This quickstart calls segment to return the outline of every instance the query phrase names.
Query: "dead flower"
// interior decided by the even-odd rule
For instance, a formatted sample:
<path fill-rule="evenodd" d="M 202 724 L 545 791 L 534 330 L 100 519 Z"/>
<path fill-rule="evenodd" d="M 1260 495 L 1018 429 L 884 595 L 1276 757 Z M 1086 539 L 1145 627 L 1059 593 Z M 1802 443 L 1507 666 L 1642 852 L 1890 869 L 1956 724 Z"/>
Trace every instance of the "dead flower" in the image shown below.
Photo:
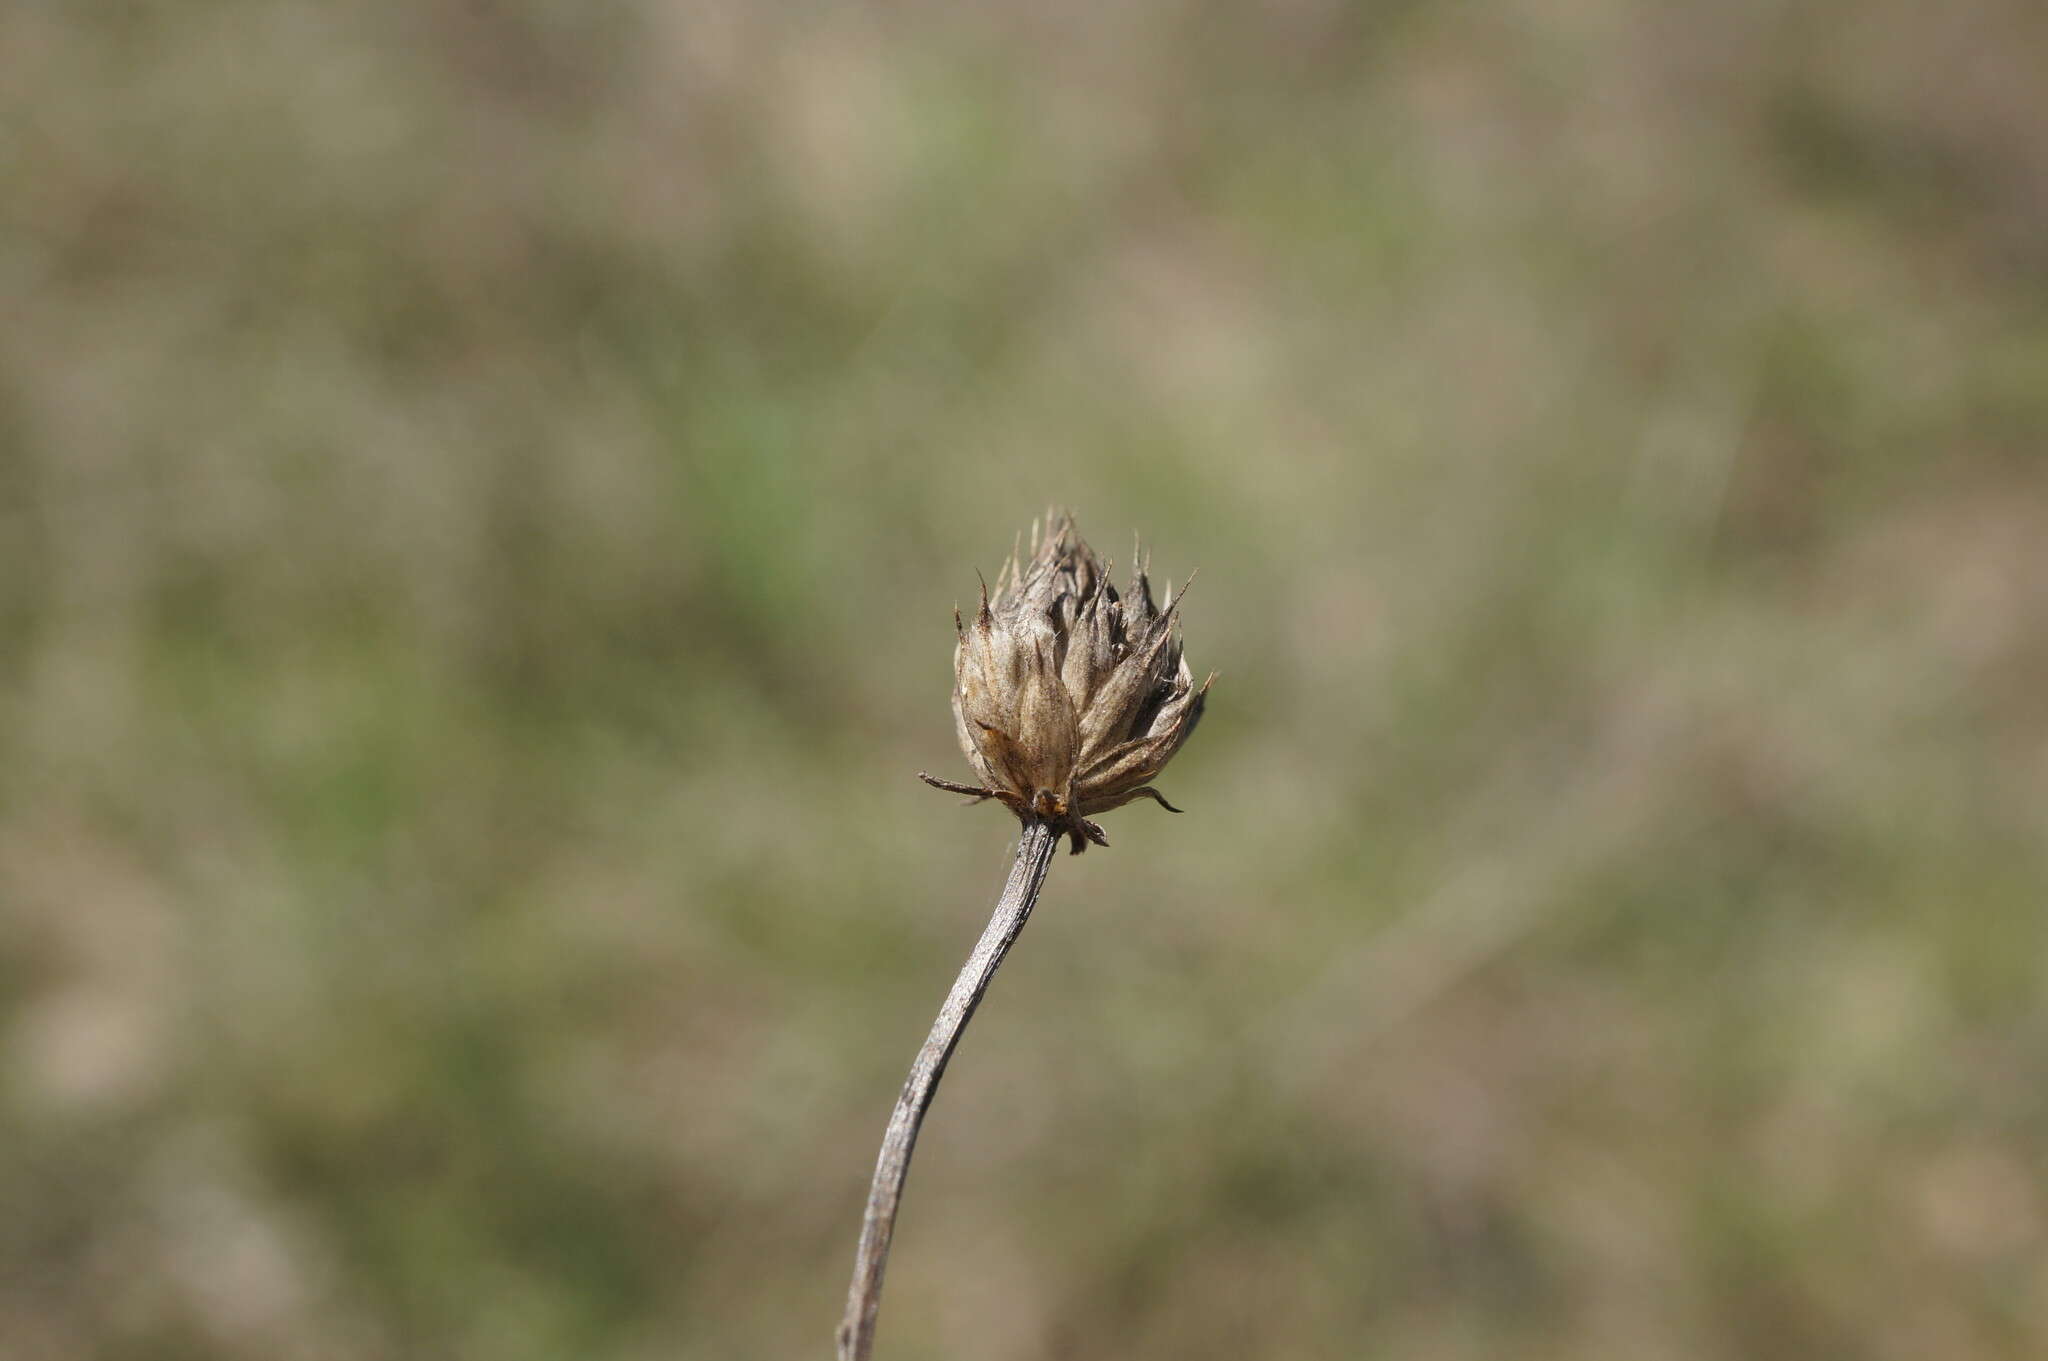
<path fill-rule="evenodd" d="M 1108 580 L 1107 566 L 1078 535 L 1069 515 L 1057 514 L 1032 532 L 1032 553 L 1020 569 L 1014 554 L 999 576 L 993 597 L 985 584 L 971 625 L 955 614 L 958 637 L 953 707 L 961 748 L 984 783 L 974 787 L 920 774 L 933 786 L 1002 802 L 1026 822 L 1038 821 L 1069 837 L 1073 853 L 1108 842 L 1092 817 L 1146 795 L 1178 813 L 1150 783 L 1196 727 L 1213 674 L 1196 688 L 1174 626 L 1180 600 L 1168 586 L 1164 608 L 1155 605 L 1144 564 L 1134 563 L 1130 589 L 1121 597 Z"/>

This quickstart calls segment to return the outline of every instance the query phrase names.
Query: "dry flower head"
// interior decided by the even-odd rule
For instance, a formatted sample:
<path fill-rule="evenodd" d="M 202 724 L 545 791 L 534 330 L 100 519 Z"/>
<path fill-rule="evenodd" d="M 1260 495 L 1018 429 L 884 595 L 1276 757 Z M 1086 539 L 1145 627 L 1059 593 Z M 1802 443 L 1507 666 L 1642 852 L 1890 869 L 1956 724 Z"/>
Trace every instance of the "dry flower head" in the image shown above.
<path fill-rule="evenodd" d="M 985 583 L 971 623 L 956 611 L 956 682 L 952 701 L 961 748 L 983 783 L 977 787 L 920 775 L 934 786 L 1004 803 L 1023 820 L 1043 822 L 1070 839 L 1074 854 L 1088 842 L 1108 844 L 1093 816 L 1145 796 L 1178 813 L 1150 783 L 1185 741 L 1202 712 L 1211 677 L 1195 686 L 1176 629 L 1180 600 L 1168 585 L 1164 606 L 1155 604 L 1143 559 L 1135 560 L 1129 589 L 1121 596 L 1109 580 L 1108 565 L 1079 537 L 1068 514 L 1056 513 L 1032 527 L 1031 553 L 1021 563 L 1014 551 L 991 593 Z"/>

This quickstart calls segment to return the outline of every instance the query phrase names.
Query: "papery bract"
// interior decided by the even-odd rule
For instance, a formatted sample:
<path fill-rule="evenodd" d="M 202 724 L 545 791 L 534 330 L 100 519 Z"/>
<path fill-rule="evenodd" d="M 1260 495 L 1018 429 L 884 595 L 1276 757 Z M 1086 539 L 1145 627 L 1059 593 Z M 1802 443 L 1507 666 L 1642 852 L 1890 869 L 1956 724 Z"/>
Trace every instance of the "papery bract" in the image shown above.
<path fill-rule="evenodd" d="M 1196 727 L 1212 677 L 1195 686 L 1176 629 L 1180 601 L 1168 587 L 1164 607 L 1154 603 L 1148 574 L 1138 562 L 1123 596 L 1109 582 L 1106 564 L 1081 539 L 1066 515 L 1033 528 L 1032 552 L 1021 564 L 1014 555 L 999 575 L 993 594 L 984 586 L 973 620 L 956 619 L 954 712 L 961 749 L 983 782 L 979 787 L 923 777 L 939 787 L 1001 801 L 1021 818 L 1045 822 L 1068 836 L 1076 853 L 1089 841 L 1108 844 L 1093 816 L 1144 796 L 1173 808 L 1150 783 Z"/>

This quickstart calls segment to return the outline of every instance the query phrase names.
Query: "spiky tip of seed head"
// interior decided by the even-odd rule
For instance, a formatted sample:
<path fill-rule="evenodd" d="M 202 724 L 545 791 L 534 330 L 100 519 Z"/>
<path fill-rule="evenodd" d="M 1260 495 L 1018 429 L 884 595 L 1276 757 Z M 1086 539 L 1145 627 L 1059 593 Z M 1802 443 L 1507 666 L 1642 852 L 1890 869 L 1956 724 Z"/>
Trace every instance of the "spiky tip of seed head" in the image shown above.
<path fill-rule="evenodd" d="M 1009 558 L 992 593 L 984 580 L 972 629 L 955 614 L 957 634 L 953 707 L 960 746 L 982 783 L 975 787 L 925 778 L 940 787 L 1001 801 L 1022 819 L 1046 823 L 1069 837 L 1074 851 L 1108 843 L 1092 816 L 1148 796 L 1173 809 L 1150 783 L 1185 741 L 1201 716 L 1210 681 L 1195 686 L 1177 630 L 1185 583 L 1177 596 L 1169 589 L 1164 609 L 1153 603 L 1143 550 L 1134 548 L 1130 587 L 1121 597 L 1109 581 L 1108 566 L 1080 537 L 1069 514 L 1056 508 L 1031 526 L 1031 555 Z"/>

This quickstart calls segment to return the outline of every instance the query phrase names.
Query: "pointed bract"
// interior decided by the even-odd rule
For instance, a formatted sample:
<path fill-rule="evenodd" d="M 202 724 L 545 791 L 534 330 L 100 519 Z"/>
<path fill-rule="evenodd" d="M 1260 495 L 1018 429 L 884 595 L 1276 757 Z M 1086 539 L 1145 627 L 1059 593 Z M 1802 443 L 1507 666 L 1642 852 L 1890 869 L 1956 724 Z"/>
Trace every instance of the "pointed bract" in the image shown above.
<path fill-rule="evenodd" d="M 1108 844 L 1090 816 L 1147 795 L 1172 808 L 1150 784 L 1200 719 L 1209 682 L 1195 686 L 1176 633 L 1181 599 L 1169 585 L 1164 608 L 1154 602 L 1142 552 L 1134 551 L 1131 586 L 1121 597 L 1108 580 L 1108 566 L 1077 535 L 1070 517 L 1056 513 L 1032 527 L 1030 557 L 1010 556 L 991 593 L 985 582 L 971 623 L 956 613 L 956 682 L 953 698 L 957 737 L 983 788 L 926 778 L 938 787 L 998 799 L 1023 818 L 1046 822 L 1069 836 L 1076 853 L 1087 843 Z"/>

